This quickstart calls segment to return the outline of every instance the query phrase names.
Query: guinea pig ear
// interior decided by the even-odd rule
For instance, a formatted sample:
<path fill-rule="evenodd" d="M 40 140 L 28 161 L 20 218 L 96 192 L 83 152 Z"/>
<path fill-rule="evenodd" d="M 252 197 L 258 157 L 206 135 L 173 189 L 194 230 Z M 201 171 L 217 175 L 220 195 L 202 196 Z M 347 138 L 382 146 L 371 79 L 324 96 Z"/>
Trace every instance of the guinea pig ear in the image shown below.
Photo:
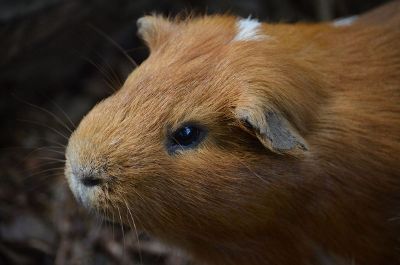
<path fill-rule="evenodd" d="M 272 110 L 265 110 L 261 108 L 253 107 L 255 108 L 237 109 L 236 112 L 236 116 L 239 120 L 242 128 L 255 135 L 264 146 L 275 153 L 282 154 L 291 154 L 293 155 L 303 153 L 309 149 L 304 138 L 299 133 L 280 112 Z"/>
<path fill-rule="evenodd" d="M 166 18 L 160 15 L 153 15 L 147 16 L 142 17 L 137 20 L 137 27 L 138 31 L 137 32 L 138 36 L 144 40 L 150 49 L 151 51 L 156 49 L 159 45 L 166 41 L 171 32 L 173 32 L 176 25 L 170 21 Z"/>

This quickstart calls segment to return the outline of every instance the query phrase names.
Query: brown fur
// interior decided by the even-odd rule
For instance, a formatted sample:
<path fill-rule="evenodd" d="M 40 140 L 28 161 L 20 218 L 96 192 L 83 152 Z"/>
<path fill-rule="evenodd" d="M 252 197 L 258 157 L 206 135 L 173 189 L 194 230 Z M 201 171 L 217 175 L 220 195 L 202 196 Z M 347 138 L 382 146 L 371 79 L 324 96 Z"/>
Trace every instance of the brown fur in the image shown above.
<path fill-rule="evenodd" d="M 166 242 L 183 248 L 197 260 L 209 264 L 320 264 L 326 258 L 338 264 L 400 264 L 400 155 L 400 14 L 390 10 L 400 10 L 400 1 L 395 1 L 387 6 L 362 16 L 351 26 L 335 27 L 327 23 L 315 24 L 275 25 L 263 24 L 262 32 L 271 37 L 260 41 L 232 41 L 236 33 L 235 17 L 211 16 L 180 21 L 168 21 L 161 17 L 151 17 L 141 21 L 141 34 L 151 49 L 151 56 L 131 74 L 120 91 L 97 105 L 83 120 L 70 139 L 67 154 L 66 174 L 71 182 L 71 171 L 75 170 L 103 178 L 107 182 L 89 196 L 88 207 L 132 225 L 133 216 L 135 225 L 150 232 Z M 243 126 L 237 115 L 242 109 L 261 124 L 266 110 L 277 111 L 289 122 L 292 130 L 307 142 L 307 149 L 294 152 L 275 152 L 271 146 L 264 147 L 257 139 L 257 132 Z M 198 148 L 175 155 L 168 154 L 165 147 L 166 134 L 187 121 L 195 121 L 208 128 L 208 135 Z"/>

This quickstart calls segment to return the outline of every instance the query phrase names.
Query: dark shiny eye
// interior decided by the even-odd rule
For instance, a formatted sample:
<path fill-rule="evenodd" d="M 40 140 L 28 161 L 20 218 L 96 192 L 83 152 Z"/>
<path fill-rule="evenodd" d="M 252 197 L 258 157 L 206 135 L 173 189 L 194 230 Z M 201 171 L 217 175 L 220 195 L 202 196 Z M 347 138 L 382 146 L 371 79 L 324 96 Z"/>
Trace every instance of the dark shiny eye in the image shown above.
<path fill-rule="evenodd" d="M 204 137 L 205 132 L 200 126 L 194 125 L 184 125 L 173 133 L 171 137 L 170 146 L 171 151 L 175 151 L 177 149 L 183 149 L 192 148 L 198 145 Z"/>

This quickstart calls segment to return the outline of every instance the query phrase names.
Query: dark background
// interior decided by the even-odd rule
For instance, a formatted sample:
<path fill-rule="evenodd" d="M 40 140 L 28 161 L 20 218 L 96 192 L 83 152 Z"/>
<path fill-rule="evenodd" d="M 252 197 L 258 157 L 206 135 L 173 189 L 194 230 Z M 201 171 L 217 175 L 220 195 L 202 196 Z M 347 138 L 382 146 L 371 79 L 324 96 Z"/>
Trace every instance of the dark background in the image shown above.
<path fill-rule="evenodd" d="M 70 132 L 66 127 L 73 128 L 95 103 L 118 89 L 133 67 L 126 55 L 139 63 L 147 57 L 148 51 L 136 36 L 136 19 L 153 11 L 168 15 L 191 11 L 198 14 L 211 13 L 228 13 L 246 17 L 250 15 L 271 22 L 319 21 L 360 13 L 386 1 L 380 0 L 258 0 L 205 1 L 105 0 L 90 1 L 63 0 L 0 0 L 0 117 L 1 121 L 0 140 L 0 264 L 167 264 L 172 265 L 189 264 L 183 254 L 176 250 L 168 248 L 144 234 L 139 234 L 140 244 L 134 232 L 125 227 L 123 233 L 120 225 L 105 223 L 84 211 L 75 204 L 63 175 L 63 150 Z"/>

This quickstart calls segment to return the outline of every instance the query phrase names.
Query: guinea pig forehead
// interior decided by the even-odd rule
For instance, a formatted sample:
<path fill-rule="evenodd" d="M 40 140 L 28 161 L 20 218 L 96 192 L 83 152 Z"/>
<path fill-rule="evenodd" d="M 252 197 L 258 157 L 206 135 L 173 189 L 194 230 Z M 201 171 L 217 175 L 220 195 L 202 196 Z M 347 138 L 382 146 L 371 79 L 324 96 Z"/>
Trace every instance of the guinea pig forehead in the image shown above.
<path fill-rule="evenodd" d="M 175 108 L 170 112 L 170 117 L 167 123 L 168 129 L 174 130 L 179 128 L 180 127 L 185 124 L 192 123 L 193 123 L 206 126 L 210 123 L 210 117 L 204 113 L 201 113 L 193 109 L 187 110 L 186 110 L 182 108 Z"/>
<path fill-rule="evenodd" d="M 216 100 L 211 99 L 203 97 L 195 97 L 191 95 L 186 96 L 188 97 L 182 99 L 182 101 L 177 101 L 169 112 L 168 115 L 168 126 L 173 129 L 176 129 L 183 125 L 188 123 L 192 123 L 200 125 L 207 127 L 213 127 L 216 125 L 221 124 L 221 121 L 225 120 L 231 113 L 229 109 L 229 105 L 224 98 L 220 97 Z"/>

